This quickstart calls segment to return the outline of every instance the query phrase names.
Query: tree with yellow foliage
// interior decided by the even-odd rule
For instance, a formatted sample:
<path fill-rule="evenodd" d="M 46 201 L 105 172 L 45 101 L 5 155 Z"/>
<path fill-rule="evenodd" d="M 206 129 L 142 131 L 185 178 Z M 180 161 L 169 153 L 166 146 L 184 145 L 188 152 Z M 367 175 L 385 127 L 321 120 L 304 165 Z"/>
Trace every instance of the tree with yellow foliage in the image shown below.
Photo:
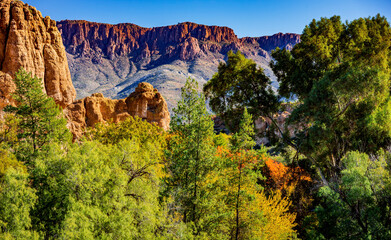
<path fill-rule="evenodd" d="M 263 152 L 252 150 L 232 153 L 229 149 L 222 147 L 218 147 L 217 155 L 220 160 L 224 162 L 226 167 L 220 172 L 218 177 L 221 191 L 220 196 L 225 205 L 226 213 L 225 223 L 228 227 L 227 233 L 230 239 L 294 239 L 296 235 L 295 229 L 294 231 L 296 214 L 289 211 L 291 204 L 289 198 L 283 196 L 279 190 L 268 194 L 263 189 L 263 187 L 257 184 L 257 179 L 263 178 L 258 170 L 262 168 L 265 157 Z"/>

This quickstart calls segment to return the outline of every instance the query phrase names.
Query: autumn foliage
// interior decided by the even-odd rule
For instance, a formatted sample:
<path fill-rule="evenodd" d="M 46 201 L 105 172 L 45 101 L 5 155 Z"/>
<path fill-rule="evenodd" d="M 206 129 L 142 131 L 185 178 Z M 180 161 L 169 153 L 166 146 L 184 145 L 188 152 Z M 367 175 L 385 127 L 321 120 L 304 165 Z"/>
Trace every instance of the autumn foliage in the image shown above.
<path fill-rule="evenodd" d="M 221 174 L 220 178 L 225 179 L 226 187 L 221 188 L 226 192 L 226 203 L 229 209 L 234 209 L 237 207 L 240 214 L 239 220 L 240 222 L 240 239 L 246 239 L 250 237 L 257 239 L 290 239 L 296 235 L 295 226 L 296 213 L 291 211 L 292 202 L 288 196 L 284 196 L 280 190 L 272 191 L 268 191 L 263 184 L 259 184 L 259 179 L 264 179 L 262 172 L 265 162 L 269 157 L 264 153 L 252 150 L 245 151 L 245 150 L 234 152 L 224 147 L 217 147 L 216 156 L 223 161 L 231 164 L 231 168 L 225 168 Z M 239 203 L 236 207 L 231 203 L 235 202 Z M 233 225 L 233 218 L 230 225 Z"/>
<path fill-rule="evenodd" d="M 266 158 L 265 163 L 264 174 L 268 177 L 266 181 L 267 185 L 272 188 L 285 192 L 287 195 L 291 195 L 295 191 L 296 187 L 304 181 L 311 182 L 311 178 L 308 173 L 305 172 L 302 168 L 298 167 L 285 166 L 285 165 L 270 158 Z"/>

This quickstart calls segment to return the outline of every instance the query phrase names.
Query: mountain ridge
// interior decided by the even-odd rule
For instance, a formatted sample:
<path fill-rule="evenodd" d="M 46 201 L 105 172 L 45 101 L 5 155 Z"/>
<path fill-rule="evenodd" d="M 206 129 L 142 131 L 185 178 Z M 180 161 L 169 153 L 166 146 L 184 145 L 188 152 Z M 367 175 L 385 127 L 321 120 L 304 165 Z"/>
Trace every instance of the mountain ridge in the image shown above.
<path fill-rule="evenodd" d="M 219 63 L 225 60 L 228 51 L 240 51 L 247 57 L 252 59 L 261 67 L 265 69 L 265 73 L 274 80 L 274 76 L 269 66 L 271 50 L 277 47 L 290 49 L 300 41 L 300 34 L 278 33 L 271 36 L 238 38 L 232 29 L 228 27 L 210 26 L 189 22 L 160 27 L 146 28 L 130 23 L 110 24 L 91 22 L 84 20 L 64 20 L 56 23 L 62 35 L 63 41 L 66 51 L 73 82 L 77 91 L 77 97 L 82 98 L 101 91 L 106 96 L 116 99 L 125 97 L 134 90 L 138 83 L 142 81 L 150 83 L 158 89 L 166 99 L 170 110 L 175 106 L 180 94 L 180 89 L 188 76 L 198 80 L 200 86 L 210 79 L 217 70 Z M 273 87 L 277 87 L 276 82 Z"/>

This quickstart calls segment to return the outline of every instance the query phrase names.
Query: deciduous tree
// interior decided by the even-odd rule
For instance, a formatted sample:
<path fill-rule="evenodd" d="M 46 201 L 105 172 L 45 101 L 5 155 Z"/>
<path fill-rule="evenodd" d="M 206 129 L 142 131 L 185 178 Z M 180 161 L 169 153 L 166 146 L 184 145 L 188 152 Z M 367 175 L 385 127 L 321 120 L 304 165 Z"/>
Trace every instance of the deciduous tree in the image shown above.
<path fill-rule="evenodd" d="M 236 131 L 240 121 L 244 108 L 247 107 L 248 111 L 255 119 L 262 115 L 267 116 L 276 111 L 279 105 L 276 97 L 270 85 L 271 81 L 265 74 L 261 68 L 259 68 L 253 60 L 247 59 L 240 52 L 234 53 L 231 50 L 228 54 L 228 59 L 226 63 L 220 63 L 217 73 L 205 84 L 203 89 L 213 111 L 219 114 L 231 131 Z"/>

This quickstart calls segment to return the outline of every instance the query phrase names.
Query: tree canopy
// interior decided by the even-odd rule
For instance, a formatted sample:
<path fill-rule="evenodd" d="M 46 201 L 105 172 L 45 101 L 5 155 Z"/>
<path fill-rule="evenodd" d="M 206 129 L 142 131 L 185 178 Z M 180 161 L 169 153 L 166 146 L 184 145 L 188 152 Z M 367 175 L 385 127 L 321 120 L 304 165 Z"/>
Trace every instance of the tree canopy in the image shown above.
<path fill-rule="evenodd" d="M 247 107 L 248 111 L 255 119 L 262 115 L 267 116 L 276 111 L 278 104 L 277 98 L 274 93 L 270 85 L 271 81 L 265 74 L 262 68 L 257 67 L 256 63 L 250 59 L 246 59 L 240 51 L 234 53 L 230 51 L 227 56 L 228 58 L 226 63 L 220 63 L 217 73 L 205 84 L 203 89 L 205 93 L 206 98 L 210 100 L 210 105 L 213 111 L 221 116 L 231 131 L 236 131 L 240 121 L 240 117 L 245 107 Z"/>
<path fill-rule="evenodd" d="M 315 209 L 316 216 L 306 218 L 318 223 L 314 232 L 307 228 L 309 238 L 326 239 L 377 239 L 388 238 L 390 231 L 388 213 L 378 212 L 380 206 L 385 209 L 389 208 L 389 194 L 384 192 L 388 181 L 389 167 L 378 155 L 378 151 L 389 146 L 391 138 L 391 107 L 390 103 L 391 65 L 391 27 L 385 18 L 378 15 L 376 17 L 362 18 L 342 24 L 340 17 L 323 18 L 318 21 L 314 20 L 304 29 L 300 42 L 290 51 L 278 49 L 272 53 L 274 59 L 271 66 L 280 84 L 279 95 L 286 97 L 298 97 L 298 103 L 287 123 L 302 127 L 296 129 L 295 136 L 289 142 L 296 150 L 311 162 L 311 167 L 317 169 L 315 177 L 321 180 L 321 186 L 314 200 L 319 204 Z M 377 186 L 371 184 L 377 182 Z"/>
<path fill-rule="evenodd" d="M 297 131 L 296 145 L 300 147 L 300 151 L 309 157 L 316 159 L 323 166 L 327 168 L 330 174 L 339 170 L 342 157 L 350 150 L 357 150 L 369 153 L 374 153 L 380 148 L 388 145 L 391 135 L 390 75 L 391 53 L 391 29 L 385 18 L 378 16 L 370 18 L 362 18 L 343 24 L 339 17 L 335 16 L 329 19 L 323 18 L 319 21 L 312 21 L 304 30 L 299 43 L 290 51 L 277 49 L 272 55 L 275 59 L 271 65 L 280 83 L 279 93 L 284 97 L 297 96 L 300 102 L 299 106 L 294 110 L 289 123 L 304 124 L 303 129 Z"/>

